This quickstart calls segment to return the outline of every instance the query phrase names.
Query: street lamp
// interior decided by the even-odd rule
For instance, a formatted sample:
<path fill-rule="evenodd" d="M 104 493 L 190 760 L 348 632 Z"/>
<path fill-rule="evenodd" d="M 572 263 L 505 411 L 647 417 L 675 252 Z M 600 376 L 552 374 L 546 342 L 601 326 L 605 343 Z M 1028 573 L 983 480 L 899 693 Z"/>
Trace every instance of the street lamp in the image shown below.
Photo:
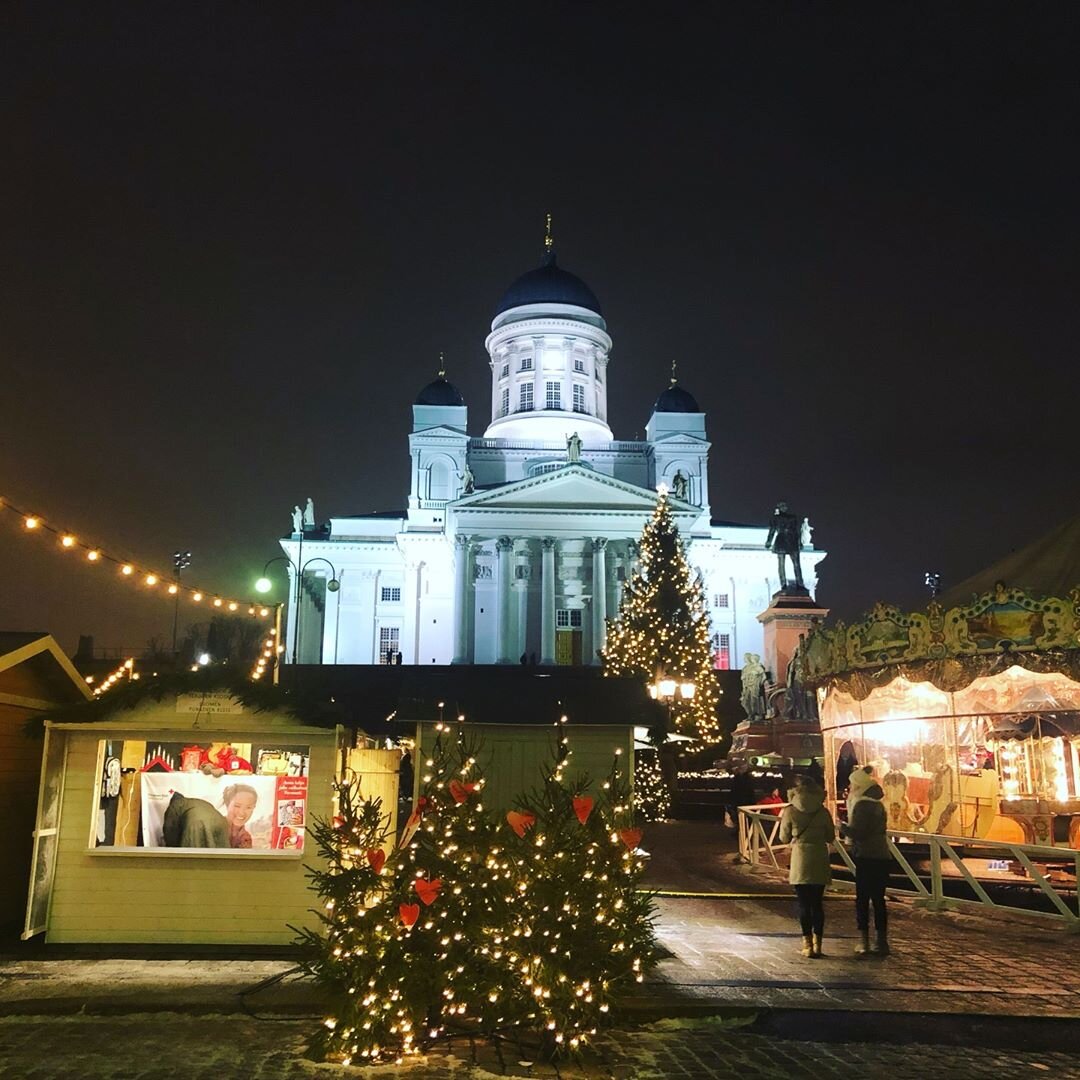
<path fill-rule="evenodd" d="M 192 552 L 178 550 L 173 554 L 174 578 L 175 586 L 172 590 L 174 594 L 174 617 L 172 641 L 172 651 L 174 659 L 176 665 L 178 656 L 177 649 L 178 614 L 180 594 L 179 583 L 182 572 L 191 565 Z"/>
<path fill-rule="evenodd" d="M 292 659 L 294 665 L 298 663 L 301 624 L 300 615 L 300 603 L 302 587 L 302 576 L 307 567 L 315 563 L 325 563 L 330 569 L 332 577 L 327 581 L 327 591 L 333 593 L 338 591 L 340 587 L 337 570 L 328 559 L 321 557 L 313 557 L 299 566 L 287 555 L 273 557 L 265 563 L 262 574 L 255 583 L 256 590 L 264 595 L 272 590 L 272 583 L 267 574 L 269 567 L 277 562 L 287 562 L 294 570 L 296 577 L 294 600 L 294 616 L 295 620 Z M 281 630 L 281 602 L 276 605 L 275 625 L 276 635 L 275 649 L 280 642 Z M 277 662 L 275 656 L 275 676 Z"/>

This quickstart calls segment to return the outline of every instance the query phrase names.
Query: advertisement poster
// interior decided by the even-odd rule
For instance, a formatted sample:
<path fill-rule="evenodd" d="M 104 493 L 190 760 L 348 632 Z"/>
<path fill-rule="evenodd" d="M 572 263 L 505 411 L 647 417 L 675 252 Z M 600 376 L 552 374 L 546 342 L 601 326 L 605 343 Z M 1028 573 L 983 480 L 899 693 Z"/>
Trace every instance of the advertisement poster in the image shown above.
<path fill-rule="evenodd" d="M 244 775 L 213 776 L 202 772 L 145 773 L 141 777 L 143 847 L 150 849 L 230 849 L 238 853 L 283 850 L 302 851 L 306 824 L 307 777 Z"/>

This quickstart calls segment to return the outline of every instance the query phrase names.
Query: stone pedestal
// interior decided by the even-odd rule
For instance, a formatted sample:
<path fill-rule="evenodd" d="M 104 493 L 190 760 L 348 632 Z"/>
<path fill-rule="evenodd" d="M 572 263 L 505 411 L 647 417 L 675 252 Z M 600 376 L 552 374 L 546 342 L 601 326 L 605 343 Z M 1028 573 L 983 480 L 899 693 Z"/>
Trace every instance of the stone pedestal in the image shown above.
<path fill-rule="evenodd" d="M 791 588 L 773 594 L 769 607 L 757 616 L 763 627 L 764 640 L 762 661 L 774 683 L 785 684 L 788 664 L 799 643 L 800 635 L 808 633 L 812 625 L 826 617 L 830 611 L 819 606 L 806 589 Z"/>

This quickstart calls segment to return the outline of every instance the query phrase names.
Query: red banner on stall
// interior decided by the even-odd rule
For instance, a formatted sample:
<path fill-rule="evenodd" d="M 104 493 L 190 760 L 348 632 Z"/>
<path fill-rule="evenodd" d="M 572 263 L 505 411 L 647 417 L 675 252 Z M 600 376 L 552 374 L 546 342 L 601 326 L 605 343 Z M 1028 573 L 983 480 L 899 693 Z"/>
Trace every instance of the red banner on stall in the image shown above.
<path fill-rule="evenodd" d="M 308 777 L 278 776 L 276 783 L 276 793 L 274 819 L 272 831 L 272 845 L 275 850 L 303 850 L 306 825 Z"/>

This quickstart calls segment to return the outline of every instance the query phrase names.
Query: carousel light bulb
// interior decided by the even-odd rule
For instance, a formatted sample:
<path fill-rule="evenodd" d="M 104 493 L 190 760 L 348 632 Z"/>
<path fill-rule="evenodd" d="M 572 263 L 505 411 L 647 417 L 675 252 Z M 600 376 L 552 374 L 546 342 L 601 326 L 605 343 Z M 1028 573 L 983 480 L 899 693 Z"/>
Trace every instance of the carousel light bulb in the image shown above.
<path fill-rule="evenodd" d="M 178 586 L 175 584 L 170 584 L 167 591 L 171 595 L 175 595 L 178 591 Z"/>
<path fill-rule="evenodd" d="M 228 610 L 235 612 L 238 607 L 237 603 L 230 601 L 228 604 Z"/>
<path fill-rule="evenodd" d="M 215 607 L 221 607 L 223 603 L 222 599 L 216 597 L 213 602 Z"/>

